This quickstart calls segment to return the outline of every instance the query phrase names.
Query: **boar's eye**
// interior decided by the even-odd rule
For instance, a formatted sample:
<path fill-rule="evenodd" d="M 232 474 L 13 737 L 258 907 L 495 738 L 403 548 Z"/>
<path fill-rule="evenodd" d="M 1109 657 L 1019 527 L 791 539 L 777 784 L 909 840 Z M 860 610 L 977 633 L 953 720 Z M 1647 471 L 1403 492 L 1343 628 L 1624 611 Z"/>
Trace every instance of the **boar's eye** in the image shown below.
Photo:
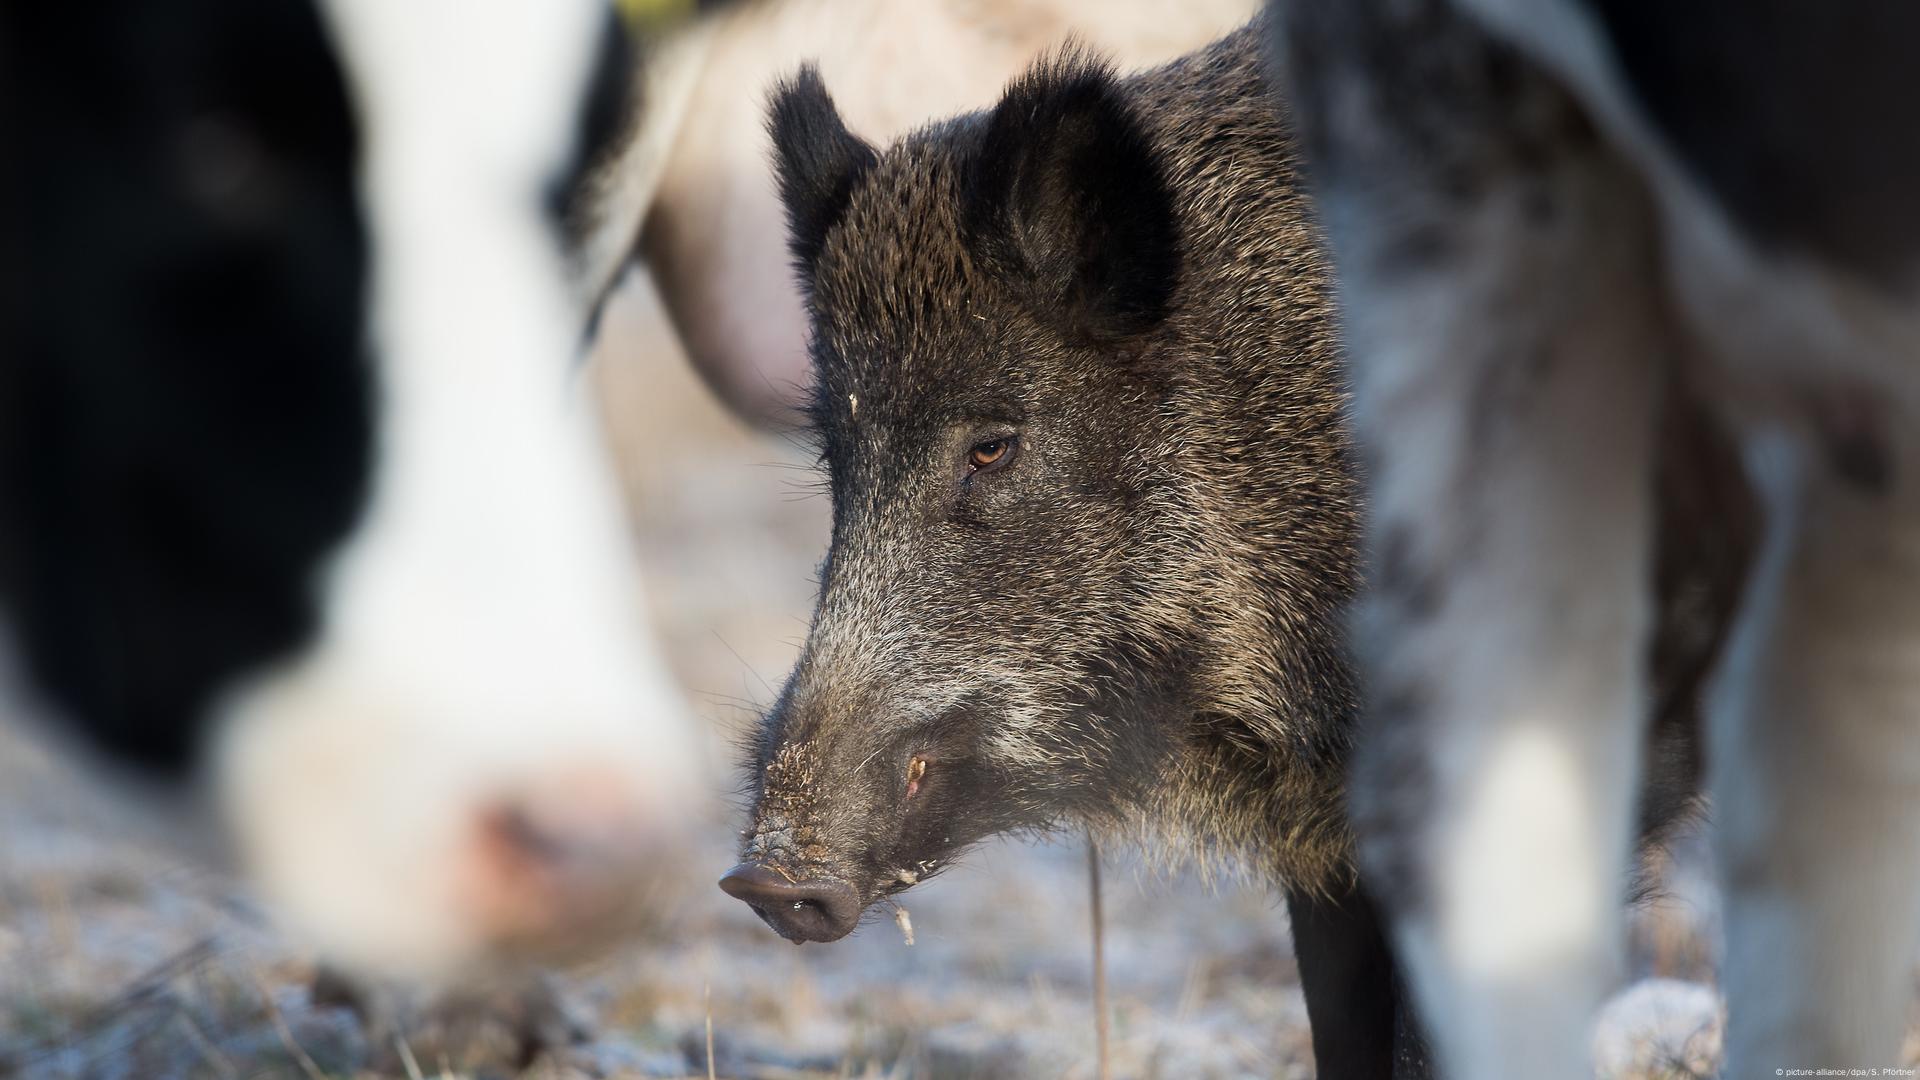
<path fill-rule="evenodd" d="M 910 761 L 907 773 L 906 797 L 910 799 L 917 793 L 920 783 L 926 772 L 927 762 L 923 757 L 915 756 Z"/>
<path fill-rule="evenodd" d="M 971 472 L 990 471 L 1005 467 L 1014 458 L 1017 448 L 1017 437 L 1009 435 L 979 442 L 971 447 L 968 454 L 968 465 Z"/>

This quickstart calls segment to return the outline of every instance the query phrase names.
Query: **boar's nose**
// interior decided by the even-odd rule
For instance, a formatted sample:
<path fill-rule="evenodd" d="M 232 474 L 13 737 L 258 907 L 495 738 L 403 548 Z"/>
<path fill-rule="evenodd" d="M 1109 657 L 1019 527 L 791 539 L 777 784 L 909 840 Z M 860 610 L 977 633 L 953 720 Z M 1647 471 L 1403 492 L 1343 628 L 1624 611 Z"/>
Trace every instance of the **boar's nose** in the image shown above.
<path fill-rule="evenodd" d="M 828 880 L 795 880 L 772 868 L 758 863 L 741 863 L 719 880 L 721 890 L 747 903 L 775 931 L 795 944 L 808 941 L 825 942 L 838 940 L 854 930 L 862 908 L 855 890 L 840 882 Z"/>

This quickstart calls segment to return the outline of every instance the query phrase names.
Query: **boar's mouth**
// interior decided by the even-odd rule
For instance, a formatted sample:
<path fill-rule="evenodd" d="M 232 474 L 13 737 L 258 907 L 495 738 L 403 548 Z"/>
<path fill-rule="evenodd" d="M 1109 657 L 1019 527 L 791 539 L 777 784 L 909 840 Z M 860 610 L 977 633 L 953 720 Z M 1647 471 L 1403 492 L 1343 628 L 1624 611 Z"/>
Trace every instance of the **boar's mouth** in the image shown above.
<path fill-rule="evenodd" d="M 834 766 L 816 740 L 784 742 L 760 768 L 758 796 L 741 861 L 718 881 L 722 891 L 748 904 L 771 929 L 794 943 L 836 941 L 855 931 L 867 910 L 938 872 L 974 840 L 1020 823 L 1001 819 L 987 793 L 1003 791 L 1005 784 L 969 751 L 975 722 L 971 714 L 957 710 L 944 714 L 933 732 L 904 732 L 893 755 L 858 744 L 846 754 L 861 753 L 858 767 Z"/>
<path fill-rule="evenodd" d="M 794 943 L 835 941 L 848 935 L 857 926 L 866 906 L 852 886 L 830 878 L 797 878 L 783 870 L 765 863 L 745 862 L 734 867 L 718 881 L 721 890 L 747 903 L 772 930 Z"/>

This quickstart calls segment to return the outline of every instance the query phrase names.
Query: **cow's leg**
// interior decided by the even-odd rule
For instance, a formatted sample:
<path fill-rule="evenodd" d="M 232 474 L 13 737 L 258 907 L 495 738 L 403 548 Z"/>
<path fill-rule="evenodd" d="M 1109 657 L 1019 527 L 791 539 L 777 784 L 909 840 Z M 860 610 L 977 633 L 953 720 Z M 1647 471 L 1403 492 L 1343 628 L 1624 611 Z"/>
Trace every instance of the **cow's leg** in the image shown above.
<path fill-rule="evenodd" d="M 1449 1075 L 1490 1078 L 1587 1076 L 1589 1017 L 1615 977 L 1643 724 L 1642 652 L 1648 615 L 1648 442 L 1655 397 L 1648 367 L 1660 341 L 1635 272 L 1601 227 L 1557 257 L 1495 227 L 1471 245 L 1500 271 L 1492 281 L 1431 280 L 1436 309 L 1389 340 L 1371 340 L 1356 379 L 1363 438 L 1371 453 L 1370 586 L 1359 633 L 1370 702 L 1354 784 L 1364 860 L 1391 909 L 1419 999 Z M 1349 310 L 1387 301 L 1384 290 L 1351 292 Z M 1570 301 L 1548 324 L 1531 326 L 1528 312 Z M 1591 262 L 1566 265 L 1584 247 Z"/>
<path fill-rule="evenodd" d="M 1345 1080 L 1425 1080 L 1432 1075 L 1416 1020 L 1411 1014 L 1377 908 L 1355 883 L 1330 892 L 1297 891 L 1287 894 L 1292 936 L 1311 1027 L 1317 1075 Z"/>
<path fill-rule="evenodd" d="M 1756 483 L 1767 499 L 1771 528 L 1767 547 L 1716 695 L 1711 726 L 1710 780 L 1719 830 L 1717 851 L 1727 901 L 1728 1076 L 1774 1075 L 1780 1068 L 1875 1067 L 1895 1063 L 1912 994 L 1911 968 L 1920 913 L 1920 459 L 1912 420 L 1872 415 L 1881 395 L 1853 393 L 1854 406 L 1813 405 L 1829 422 L 1808 441 L 1760 440 L 1750 456 Z"/>
<path fill-rule="evenodd" d="M 1478 1080 L 1590 1077 L 1590 1016 L 1616 977 L 1644 713 L 1642 660 L 1649 617 L 1651 445 L 1668 324 L 1658 300 L 1646 197 L 1564 92 L 1439 3 L 1295 4 L 1282 21 L 1294 97 L 1338 273 L 1351 354 L 1356 429 L 1369 473 L 1368 592 L 1355 633 L 1368 699 L 1355 773 L 1355 814 L 1369 887 L 1388 909 L 1443 1075 Z"/>
<path fill-rule="evenodd" d="M 1662 346 L 1657 313 L 1643 295 L 1645 266 L 1622 250 L 1597 196 L 1567 213 L 1596 215 L 1583 241 L 1533 244 L 1508 221 L 1462 222 L 1477 268 L 1431 277 L 1425 289 L 1355 289 L 1345 302 L 1352 311 L 1426 291 L 1427 315 L 1367 337 L 1355 378 L 1361 429 L 1372 469 L 1369 586 L 1359 631 L 1369 702 L 1354 784 L 1363 857 L 1394 916 L 1398 938 L 1447 1074 L 1471 1078 L 1588 1076 L 1589 1018 L 1615 978 L 1645 712 L 1642 656 L 1649 613 L 1649 439 L 1656 398 L 1650 363 Z"/>

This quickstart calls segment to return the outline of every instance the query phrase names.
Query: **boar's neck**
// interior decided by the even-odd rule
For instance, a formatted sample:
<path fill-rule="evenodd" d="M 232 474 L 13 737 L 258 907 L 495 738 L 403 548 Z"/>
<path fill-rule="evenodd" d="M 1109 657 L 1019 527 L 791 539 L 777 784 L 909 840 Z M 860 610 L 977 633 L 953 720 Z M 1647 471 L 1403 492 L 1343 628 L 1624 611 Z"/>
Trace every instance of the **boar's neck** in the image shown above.
<path fill-rule="evenodd" d="M 1356 574 L 1357 505 L 1327 265 L 1280 111 L 1266 80 L 1257 24 L 1133 82 L 1178 199 L 1185 271 L 1163 341 L 1177 370 L 1174 403 L 1186 505 L 1176 517 L 1187 528 L 1176 615 L 1187 692 L 1182 749 L 1144 809 L 1150 831 L 1173 832 L 1191 851 L 1233 853 L 1296 887 L 1314 888 L 1350 873 L 1342 775 L 1356 704 L 1343 642 L 1344 609 Z"/>

